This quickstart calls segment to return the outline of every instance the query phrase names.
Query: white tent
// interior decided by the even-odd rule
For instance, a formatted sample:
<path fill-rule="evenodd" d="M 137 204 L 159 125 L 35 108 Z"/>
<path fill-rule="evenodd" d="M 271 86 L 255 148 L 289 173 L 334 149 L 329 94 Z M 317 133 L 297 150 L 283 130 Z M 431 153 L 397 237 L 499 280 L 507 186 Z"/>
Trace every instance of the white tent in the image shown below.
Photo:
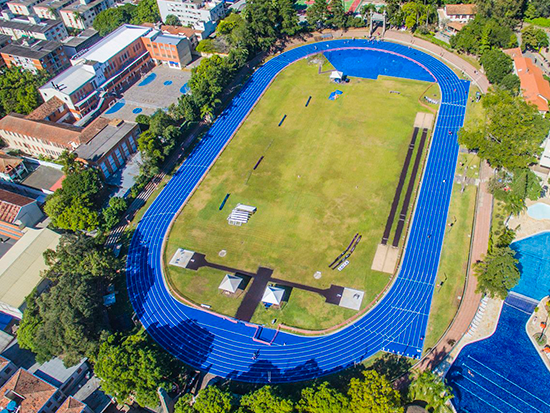
<path fill-rule="evenodd" d="M 235 293 L 238 289 L 242 281 L 242 278 L 231 274 L 226 274 L 219 286 L 219 289 L 230 292 L 231 293 Z"/>
<path fill-rule="evenodd" d="M 285 291 L 283 288 L 272 286 L 268 286 L 264 292 L 264 294 L 261 301 L 268 304 L 280 305 L 281 302 L 283 298 Z"/>
<path fill-rule="evenodd" d="M 339 71 L 332 71 L 330 77 L 330 79 L 337 79 L 342 80 L 343 76 L 343 72 Z"/>

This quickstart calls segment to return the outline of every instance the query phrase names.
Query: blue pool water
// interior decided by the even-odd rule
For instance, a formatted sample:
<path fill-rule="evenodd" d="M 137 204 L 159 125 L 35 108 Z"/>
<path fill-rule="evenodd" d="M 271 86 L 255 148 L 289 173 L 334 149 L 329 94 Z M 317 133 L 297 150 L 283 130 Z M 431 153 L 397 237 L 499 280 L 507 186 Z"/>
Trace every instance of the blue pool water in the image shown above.
<path fill-rule="evenodd" d="M 141 81 L 138 85 L 139 87 L 148 85 L 149 84 L 158 76 L 154 73 L 151 73 Z"/>
<path fill-rule="evenodd" d="M 117 112 L 125 106 L 125 102 L 124 99 L 121 99 L 109 108 L 105 113 L 108 114 L 113 114 Z"/>
<path fill-rule="evenodd" d="M 531 205 L 527 210 L 527 214 L 531 217 L 535 219 L 541 220 L 546 219 L 550 219 L 550 205 L 549 205 L 542 203 L 538 203 Z"/>
<path fill-rule="evenodd" d="M 348 76 L 377 79 L 379 75 L 392 76 L 402 78 L 414 79 L 432 82 L 434 81 L 433 77 L 422 67 L 416 64 L 411 64 L 410 60 L 397 54 L 378 53 L 373 51 L 365 50 L 337 50 L 323 53 L 325 56 L 336 69 L 341 70 L 345 69 L 344 74 Z"/>
<path fill-rule="evenodd" d="M 550 232 L 544 232 L 513 243 L 510 247 L 516 251 L 516 257 L 519 261 L 518 267 L 521 273 L 521 277 L 517 286 L 511 290 L 515 292 L 539 301 L 544 297 L 550 294 Z"/>
<path fill-rule="evenodd" d="M 491 413 L 495 412 L 518 413 L 550 413 L 550 373 L 528 337 L 524 327 L 531 314 L 534 306 L 529 307 L 524 300 L 511 296 L 505 301 L 496 332 L 490 338 L 466 346 L 455 361 L 446 376 L 449 385 L 453 388 L 454 394 L 453 404 L 459 413 Z"/>

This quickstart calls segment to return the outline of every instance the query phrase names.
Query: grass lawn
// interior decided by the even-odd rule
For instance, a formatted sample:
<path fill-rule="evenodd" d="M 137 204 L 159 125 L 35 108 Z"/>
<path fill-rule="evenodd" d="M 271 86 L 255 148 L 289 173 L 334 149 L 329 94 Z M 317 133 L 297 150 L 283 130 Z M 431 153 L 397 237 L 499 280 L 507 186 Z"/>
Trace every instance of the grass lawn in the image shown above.
<path fill-rule="evenodd" d="M 363 306 L 367 306 L 388 282 L 388 275 L 370 270 L 376 247 L 380 240 L 410 139 L 416 113 L 425 110 L 418 101 L 429 85 L 422 82 L 383 77 L 377 80 L 354 79 L 348 84 L 336 86 L 328 80 L 328 74 L 317 75 L 318 66 L 301 61 L 285 69 L 274 82 L 218 160 L 175 222 L 169 237 L 165 255 L 167 262 L 179 247 L 206 254 L 208 261 L 252 272 L 261 266 L 273 269 L 275 277 L 326 289 L 333 284 L 365 290 Z M 258 309 L 253 321 L 267 323 L 274 319 L 289 325 L 313 329 L 324 328 L 337 324 L 352 315 L 352 311 L 323 303 L 324 299 L 314 293 L 294 289 L 282 311 Z M 219 294 L 217 287 L 223 277 L 223 272 L 200 269 L 199 273 L 167 265 L 168 280 L 179 292 L 195 302 L 211 305 L 213 310 L 233 316 L 241 298 L 228 298 Z M 348 244 L 357 231 L 364 236 L 343 272 L 330 270 L 328 266 Z M 259 208 L 248 224 L 238 227 L 227 225 L 227 217 L 238 202 Z M 345 93 L 335 101 L 328 101 L 328 95 L 337 88 Z M 231 195 L 223 211 L 217 209 L 227 192 Z M 252 170 L 261 155 L 265 157 L 256 171 Z M 316 271 L 322 271 L 322 278 L 317 280 L 312 277 Z M 228 252 L 223 259 L 217 255 L 222 248 Z M 280 128 L 277 124 L 286 113 L 287 117 Z M 307 109 L 304 104 L 310 95 L 312 99 Z M 390 90 L 399 90 L 402 94 L 390 94 Z"/>
<path fill-rule="evenodd" d="M 467 270 L 477 190 L 476 185 L 465 185 L 462 192 L 462 185 L 454 183 L 448 218 L 448 224 L 453 223 L 452 227 L 447 226 L 440 263 L 425 340 L 424 350 L 427 351 L 434 346 L 453 320 L 460 303 L 458 297 L 462 296 Z M 457 174 L 459 173 L 460 163 L 472 166 L 477 165 L 475 170 L 479 170 L 479 160 L 476 155 L 466 154 L 460 154 L 457 169 Z M 443 285 L 439 286 L 442 281 Z"/>

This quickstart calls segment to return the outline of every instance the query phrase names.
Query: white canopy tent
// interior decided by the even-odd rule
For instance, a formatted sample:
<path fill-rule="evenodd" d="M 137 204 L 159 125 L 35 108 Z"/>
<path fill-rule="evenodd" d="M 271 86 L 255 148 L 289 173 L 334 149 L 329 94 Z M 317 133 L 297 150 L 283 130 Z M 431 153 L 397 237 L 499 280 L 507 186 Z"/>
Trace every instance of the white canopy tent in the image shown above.
<path fill-rule="evenodd" d="M 261 301 L 268 304 L 280 305 L 282 301 L 285 291 L 283 288 L 272 286 L 268 286 L 264 292 L 263 296 Z"/>
<path fill-rule="evenodd" d="M 341 80 L 343 79 L 343 72 L 339 71 L 332 71 L 330 75 L 330 79 L 332 80 L 336 79 Z"/>
<path fill-rule="evenodd" d="M 231 274 L 226 274 L 219 286 L 219 289 L 232 293 L 235 293 L 238 289 L 243 280 L 242 278 Z"/>

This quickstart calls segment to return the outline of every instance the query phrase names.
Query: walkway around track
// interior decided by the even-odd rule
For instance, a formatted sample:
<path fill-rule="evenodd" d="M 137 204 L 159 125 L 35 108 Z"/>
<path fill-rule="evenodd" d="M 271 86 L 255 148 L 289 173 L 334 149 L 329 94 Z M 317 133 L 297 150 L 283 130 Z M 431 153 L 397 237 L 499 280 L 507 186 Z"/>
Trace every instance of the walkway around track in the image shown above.
<path fill-rule="evenodd" d="M 453 71 L 432 56 L 396 43 L 340 40 L 302 46 L 275 57 L 258 69 L 182 165 L 142 218 L 135 232 L 128 255 L 127 276 L 130 299 L 137 315 L 146 329 L 161 345 L 192 366 L 231 379 L 256 382 L 284 382 L 306 380 L 337 371 L 354 364 L 382 350 L 417 358 L 421 353 L 441 251 L 458 152 L 456 133 L 462 125 L 470 83 L 459 79 Z M 418 72 L 418 65 L 436 78 L 441 88 L 442 98 L 423 179 L 400 270 L 391 289 L 374 308 L 353 324 L 327 336 L 306 337 L 280 332 L 269 347 L 253 340 L 257 327 L 182 304 L 171 295 L 165 283 L 162 264 L 164 239 L 175 217 L 277 74 L 288 65 L 311 54 L 322 51 L 363 49 L 366 60 L 374 56 L 384 62 L 384 70 L 400 70 L 403 76 Z M 261 355 L 256 361 L 250 358 L 260 347 Z"/>

